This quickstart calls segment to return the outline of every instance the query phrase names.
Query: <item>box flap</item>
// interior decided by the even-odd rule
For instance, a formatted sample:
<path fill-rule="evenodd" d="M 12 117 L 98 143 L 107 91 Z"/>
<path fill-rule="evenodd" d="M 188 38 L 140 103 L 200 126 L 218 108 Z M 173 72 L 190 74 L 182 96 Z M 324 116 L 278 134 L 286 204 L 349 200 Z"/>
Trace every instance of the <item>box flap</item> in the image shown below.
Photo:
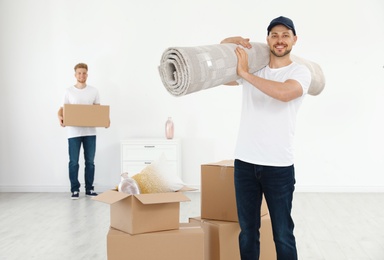
<path fill-rule="evenodd" d="M 192 191 L 196 191 L 199 189 L 187 186 L 183 186 L 183 187 L 176 191 L 179 192 L 183 192 Z"/>
<path fill-rule="evenodd" d="M 179 225 L 179 229 L 192 229 L 201 228 L 201 224 L 198 222 L 190 222 L 186 223 L 180 223 Z"/>
<path fill-rule="evenodd" d="M 112 204 L 116 202 L 131 196 L 131 194 L 129 194 L 112 190 L 110 190 L 105 192 L 104 192 L 95 197 L 91 198 L 94 200 L 102 202 L 109 204 Z"/>
<path fill-rule="evenodd" d="M 218 162 L 212 163 L 202 164 L 205 165 L 220 166 L 233 167 L 234 165 L 234 160 L 223 160 Z"/>
<path fill-rule="evenodd" d="M 180 192 L 170 192 L 166 193 L 156 193 L 142 194 L 138 194 L 134 195 L 141 203 L 146 204 L 151 204 L 170 203 L 177 202 L 190 201 L 190 199 L 182 193 Z"/>

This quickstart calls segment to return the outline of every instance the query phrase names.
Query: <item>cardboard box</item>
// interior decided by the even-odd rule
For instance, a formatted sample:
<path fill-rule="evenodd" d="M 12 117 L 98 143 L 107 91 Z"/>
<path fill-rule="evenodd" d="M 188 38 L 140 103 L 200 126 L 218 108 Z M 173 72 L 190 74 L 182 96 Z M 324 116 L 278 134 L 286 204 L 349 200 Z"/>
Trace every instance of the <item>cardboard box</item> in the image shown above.
<path fill-rule="evenodd" d="M 110 226 L 116 229 L 132 234 L 137 234 L 149 232 L 177 229 L 179 228 L 180 210 L 180 202 L 185 201 L 190 201 L 190 199 L 180 192 L 159 193 L 147 194 L 141 194 L 131 195 L 113 190 L 109 190 L 93 198 L 94 200 L 110 204 Z"/>
<path fill-rule="evenodd" d="M 191 218 L 189 222 L 200 222 L 204 232 L 204 240 L 205 260 L 241 260 L 238 239 L 240 231 L 239 223 L 226 221 L 209 220 L 198 218 Z M 268 214 L 261 217 L 260 240 L 260 259 L 265 260 L 275 260 L 276 256 L 275 245 L 273 240 L 273 236 L 271 222 L 269 215 Z"/>
<path fill-rule="evenodd" d="M 63 115 L 63 122 L 65 126 L 72 126 L 95 127 L 108 127 L 110 123 L 109 113 L 110 111 L 110 107 L 105 105 L 92 105 L 70 104 L 64 104 Z"/>
<path fill-rule="evenodd" d="M 154 259 L 159 260 L 204 260 L 204 234 L 200 225 L 186 225 L 180 224 L 179 229 L 175 230 L 132 235 L 111 228 L 107 236 L 107 252 L 108 260 L 125 260 L 129 259 L 136 260 L 150 260 Z"/>
<path fill-rule="evenodd" d="M 201 217 L 205 219 L 210 219 L 228 221 L 238 221 L 234 181 L 234 160 L 225 160 L 215 163 L 201 165 Z M 261 216 L 268 214 L 268 210 L 264 197 L 261 208 Z"/>

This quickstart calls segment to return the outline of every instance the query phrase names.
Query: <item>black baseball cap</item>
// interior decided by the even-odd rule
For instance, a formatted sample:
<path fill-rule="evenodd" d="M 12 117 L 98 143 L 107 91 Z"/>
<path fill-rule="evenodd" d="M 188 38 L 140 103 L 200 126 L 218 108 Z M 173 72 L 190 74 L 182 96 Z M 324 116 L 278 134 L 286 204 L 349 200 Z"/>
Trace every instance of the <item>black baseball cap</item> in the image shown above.
<path fill-rule="evenodd" d="M 273 27 L 277 25 L 283 25 L 292 30 L 294 35 L 296 35 L 296 33 L 294 25 L 292 20 L 286 17 L 282 16 L 281 16 L 272 20 L 269 25 L 267 29 L 268 35 Z"/>

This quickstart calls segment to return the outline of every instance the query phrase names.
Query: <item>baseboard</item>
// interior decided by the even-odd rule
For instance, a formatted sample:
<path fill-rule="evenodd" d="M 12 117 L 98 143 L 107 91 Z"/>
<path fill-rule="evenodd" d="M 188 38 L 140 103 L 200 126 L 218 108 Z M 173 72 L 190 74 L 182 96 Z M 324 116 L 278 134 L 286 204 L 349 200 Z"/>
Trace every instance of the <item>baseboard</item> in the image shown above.
<path fill-rule="evenodd" d="M 70 192 L 70 190 L 69 186 L 36 186 L 28 185 L 22 186 L 24 185 L 16 185 L 14 186 L 10 185 L 6 186 L 4 185 L 0 185 L 0 192 Z M 95 191 L 97 192 L 101 192 L 112 189 L 115 187 L 107 186 L 101 186 L 95 185 Z M 85 188 L 81 188 L 81 193 L 84 189 Z"/>
<path fill-rule="evenodd" d="M 295 192 L 310 192 L 329 193 L 383 193 L 384 191 L 384 186 L 297 186 L 296 184 L 295 188 Z M 191 185 L 186 185 L 188 186 L 197 189 L 197 191 L 201 191 L 201 185 L 197 184 L 189 184 Z"/>
<path fill-rule="evenodd" d="M 343 193 L 384 193 L 384 186 L 296 186 L 295 192 L 311 192 L 330 193 L 334 192 Z M 69 192 L 69 186 L 50 186 L 16 185 L 0 185 L 0 192 Z M 105 185 L 99 185 L 95 184 L 95 192 L 103 192 L 114 188 L 113 186 Z M 197 184 L 186 184 L 187 187 L 195 188 L 198 193 L 201 187 Z"/>
<path fill-rule="evenodd" d="M 329 193 L 383 193 L 384 191 L 384 186 L 296 186 L 295 189 L 296 192 L 310 192 Z"/>

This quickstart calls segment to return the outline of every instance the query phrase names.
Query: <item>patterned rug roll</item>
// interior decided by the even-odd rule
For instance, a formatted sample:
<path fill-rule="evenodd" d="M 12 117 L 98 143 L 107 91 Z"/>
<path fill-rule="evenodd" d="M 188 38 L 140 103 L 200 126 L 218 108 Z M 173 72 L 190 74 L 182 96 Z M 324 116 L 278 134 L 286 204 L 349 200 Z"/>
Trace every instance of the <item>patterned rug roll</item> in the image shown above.
<path fill-rule="evenodd" d="M 194 47 L 171 47 L 165 50 L 161 58 L 159 69 L 160 76 L 163 84 L 169 93 L 175 96 L 181 96 L 202 90 L 218 86 L 239 79 L 236 72 L 237 64 L 237 58 L 235 52 L 236 44 L 217 44 Z M 246 50 L 248 54 L 250 63 L 248 72 L 253 73 L 269 64 L 269 48 L 266 44 L 251 42 L 252 48 Z M 307 66 L 312 73 L 312 79 L 308 94 L 313 95 L 317 95 L 321 93 L 325 85 L 325 78 L 320 66 L 315 63 L 299 57 L 291 55 L 293 61 Z"/>

